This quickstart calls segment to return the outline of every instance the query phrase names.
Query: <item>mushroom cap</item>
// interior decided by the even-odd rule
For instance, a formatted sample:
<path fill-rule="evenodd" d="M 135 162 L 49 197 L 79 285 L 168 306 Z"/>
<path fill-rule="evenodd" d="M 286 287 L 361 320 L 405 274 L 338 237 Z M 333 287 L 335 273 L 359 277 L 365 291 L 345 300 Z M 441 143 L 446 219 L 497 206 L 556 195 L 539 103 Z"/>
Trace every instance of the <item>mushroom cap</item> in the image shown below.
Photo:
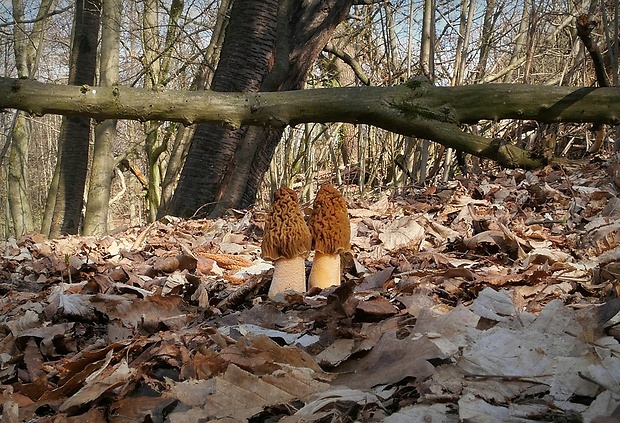
<path fill-rule="evenodd" d="M 312 237 L 312 245 L 315 250 L 325 254 L 338 254 L 350 249 L 350 226 L 346 203 L 344 199 L 336 187 L 330 184 L 326 184 L 321 187 L 315 199 L 312 212 L 308 224 Z"/>
<path fill-rule="evenodd" d="M 283 258 L 290 259 L 301 256 L 305 256 L 309 253 L 311 246 L 311 235 L 299 206 L 297 194 L 292 190 L 286 187 L 281 187 L 274 194 L 274 199 L 269 213 L 266 219 L 263 239 L 261 247 L 262 250 L 261 255 L 264 259 L 275 261 Z"/>

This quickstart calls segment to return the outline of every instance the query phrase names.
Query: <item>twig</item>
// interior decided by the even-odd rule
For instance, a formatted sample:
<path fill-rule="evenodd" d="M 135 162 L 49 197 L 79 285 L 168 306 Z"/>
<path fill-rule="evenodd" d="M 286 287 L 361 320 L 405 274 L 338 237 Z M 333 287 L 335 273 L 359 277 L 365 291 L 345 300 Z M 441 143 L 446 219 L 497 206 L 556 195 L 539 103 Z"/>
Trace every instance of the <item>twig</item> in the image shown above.
<path fill-rule="evenodd" d="M 611 87 L 610 82 L 605 69 L 604 59 L 597 45 L 591 37 L 591 33 L 594 28 L 598 26 L 598 21 L 591 19 L 588 14 L 582 14 L 577 19 L 577 34 L 590 54 L 594 66 L 598 84 L 602 87 Z"/>
<path fill-rule="evenodd" d="M 598 21 L 591 19 L 588 14 L 582 14 L 577 19 L 577 34 L 590 54 L 595 70 L 597 82 L 600 87 L 610 87 L 611 85 L 609 78 L 606 71 L 603 57 L 597 45 L 591 37 L 592 30 L 598 25 Z M 605 124 L 598 123 L 593 125 L 592 130 L 595 134 L 595 143 L 588 149 L 588 153 L 594 153 L 598 151 L 602 145 L 605 134 Z"/>
<path fill-rule="evenodd" d="M 131 251 L 139 249 L 156 222 L 153 222 L 147 226 L 138 236 L 134 242 L 131 247 Z"/>
<path fill-rule="evenodd" d="M 536 380 L 536 378 L 554 376 L 552 375 L 524 376 L 498 375 L 469 374 L 470 375 L 464 375 L 464 379 L 493 379 L 505 381 L 519 381 L 540 384 L 551 386 L 550 384 Z"/>

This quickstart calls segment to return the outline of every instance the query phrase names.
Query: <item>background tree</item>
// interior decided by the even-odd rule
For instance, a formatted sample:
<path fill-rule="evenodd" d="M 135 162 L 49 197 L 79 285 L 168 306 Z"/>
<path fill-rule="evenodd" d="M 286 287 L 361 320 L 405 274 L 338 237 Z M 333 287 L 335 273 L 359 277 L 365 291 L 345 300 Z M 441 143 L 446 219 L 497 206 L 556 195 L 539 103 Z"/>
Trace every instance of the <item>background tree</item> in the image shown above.
<path fill-rule="evenodd" d="M 230 22 L 222 48 L 221 58 L 213 80 L 212 89 L 216 91 L 271 91 L 300 89 L 310 68 L 337 25 L 345 19 L 351 6 L 351 1 L 310 2 L 235 0 L 232 7 Z M 171 206 L 171 213 L 184 216 L 216 216 L 233 207 L 246 207 L 254 201 L 261 180 L 269 165 L 282 134 L 281 130 L 270 128 L 245 127 L 233 129 L 211 124 L 199 126 L 196 131 Z"/>
<path fill-rule="evenodd" d="M 111 182 L 116 164 L 113 149 L 117 134 L 117 119 L 108 119 L 95 124 L 93 157 L 83 229 L 84 235 L 100 235 L 108 233 L 108 222 Z M 119 62 L 120 28 L 122 12 L 122 0 L 103 0 L 102 20 L 102 30 L 100 54 L 100 81 L 99 85 L 108 87 L 117 85 L 119 81 Z"/>
<path fill-rule="evenodd" d="M 10 131 L 10 135 L 3 149 L 2 159 L 8 148 L 10 152 L 9 159 L 7 194 L 8 209 L 14 234 L 21 235 L 34 229 L 34 221 L 27 187 L 28 175 L 28 156 L 31 133 L 31 125 L 25 112 L 17 111 L 14 116 Z M 14 53 L 17 74 L 18 78 L 34 79 L 36 75 L 44 40 L 44 31 L 49 19 L 49 15 L 56 2 L 52 0 L 46 0 L 42 1 L 36 16 L 36 21 L 30 33 L 26 30 L 25 19 L 25 8 L 23 0 L 13 0 L 13 17 L 15 24 Z"/>
<path fill-rule="evenodd" d="M 44 233 L 54 236 L 67 233 L 74 234 L 78 232 L 81 222 L 84 192 L 86 184 L 88 165 L 91 120 L 86 117 L 67 117 L 63 119 L 58 142 L 58 158 L 54 175 L 48 194 L 48 199 L 42 227 Z M 101 0 L 76 0 L 75 5 L 75 15 L 73 29 L 73 36 L 69 66 L 69 75 L 68 84 L 94 86 L 97 58 L 97 49 L 101 10 Z"/>

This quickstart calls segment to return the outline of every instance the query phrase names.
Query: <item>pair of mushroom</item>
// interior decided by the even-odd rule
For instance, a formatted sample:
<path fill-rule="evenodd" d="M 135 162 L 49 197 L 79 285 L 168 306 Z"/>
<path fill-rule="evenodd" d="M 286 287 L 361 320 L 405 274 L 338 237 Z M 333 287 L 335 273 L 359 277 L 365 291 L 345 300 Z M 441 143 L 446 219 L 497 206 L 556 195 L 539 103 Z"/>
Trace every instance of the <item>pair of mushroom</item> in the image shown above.
<path fill-rule="evenodd" d="M 309 279 L 309 288 L 317 287 L 321 289 L 340 284 L 340 253 L 350 249 L 350 228 L 346 202 L 338 190 L 333 185 L 327 184 L 322 186 L 317 194 L 309 220 L 306 225 L 296 192 L 284 186 L 275 192 L 271 209 L 266 219 L 262 247 L 262 258 L 274 261 L 274 272 L 269 293 L 270 297 L 287 290 L 302 292 L 306 291 L 305 270 L 304 260 L 312 248 L 316 251 Z"/>

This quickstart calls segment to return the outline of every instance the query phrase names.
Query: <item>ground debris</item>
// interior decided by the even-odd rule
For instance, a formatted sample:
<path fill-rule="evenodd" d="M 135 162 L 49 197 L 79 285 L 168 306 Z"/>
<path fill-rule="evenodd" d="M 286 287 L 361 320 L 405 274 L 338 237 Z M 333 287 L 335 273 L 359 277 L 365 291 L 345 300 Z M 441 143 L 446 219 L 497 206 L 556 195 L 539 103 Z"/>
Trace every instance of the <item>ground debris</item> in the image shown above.
<path fill-rule="evenodd" d="M 414 188 L 398 197 L 349 198 L 352 247 L 342 285 L 304 295 L 287 293 L 270 300 L 266 296 L 273 266 L 260 258 L 261 210 L 250 210 L 238 217 L 189 221 L 168 217 L 150 225 L 99 238 L 71 236 L 50 241 L 37 234 L 0 243 L 0 408 L 6 421 L 267 421 L 295 422 L 350 421 L 601 422 L 612 418 L 620 403 L 620 237 L 618 188 L 599 161 L 569 169 L 549 167 L 536 172 L 513 170 L 461 179 L 439 187 Z"/>

